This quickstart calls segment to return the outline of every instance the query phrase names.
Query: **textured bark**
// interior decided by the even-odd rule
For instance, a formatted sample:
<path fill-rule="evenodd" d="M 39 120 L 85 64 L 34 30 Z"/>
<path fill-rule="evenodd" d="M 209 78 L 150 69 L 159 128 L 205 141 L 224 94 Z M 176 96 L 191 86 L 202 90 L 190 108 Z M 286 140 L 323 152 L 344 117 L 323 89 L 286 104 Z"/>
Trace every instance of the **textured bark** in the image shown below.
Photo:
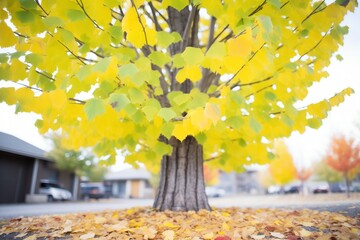
<path fill-rule="evenodd" d="M 185 140 L 181 142 L 174 138 L 170 139 L 169 144 L 173 147 L 172 156 L 164 156 L 161 163 L 161 171 L 160 182 L 154 204 L 154 208 L 162 211 L 166 210 L 181 211 L 197 211 L 201 209 L 211 210 L 205 192 L 205 188 L 203 172 L 203 150 L 202 145 L 198 144 L 195 138 L 189 135 Z"/>

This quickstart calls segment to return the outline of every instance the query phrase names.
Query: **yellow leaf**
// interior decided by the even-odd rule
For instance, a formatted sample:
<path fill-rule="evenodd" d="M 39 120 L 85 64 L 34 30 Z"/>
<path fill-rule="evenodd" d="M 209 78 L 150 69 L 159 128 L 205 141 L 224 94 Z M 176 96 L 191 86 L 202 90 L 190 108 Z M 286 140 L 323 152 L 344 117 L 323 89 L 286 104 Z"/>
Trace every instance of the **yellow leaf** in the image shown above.
<path fill-rule="evenodd" d="M 163 225 L 166 227 L 171 228 L 177 228 L 177 226 L 170 222 L 166 221 Z"/>
<path fill-rule="evenodd" d="M 94 218 L 95 222 L 95 223 L 100 224 L 106 223 L 107 221 L 107 219 L 103 217 L 98 217 L 98 216 Z"/>
<path fill-rule="evenodd" d="M 141 231 L 144 236 L 144 239 L 151 239 L 155 238 L 156 234 L 157 234 L 157 230 L 153 227 L 147 228 L 148 227 L 144 227 L 140 229 L 142 230 Z"/>
<path fill-rule="evenodd" d="M 221 114 L 220 109 L 218 105 L 219 104 L 207 103 L 206 102 L 205 111 L 205 116 L 207 117 L 212 121 L 214 125 L 220 120 Z"/>
<path fill-rule="evenodd" d="M 162 234 L 164 238 L 164 240 L 173 240 L 175 236 L 175 232 L 172 230 L 167 230 L 162 233 Z"/>
<path fill-rule="evenodd" d="M 212 232 L 211 232 L 204 234 L 202 237 L 205 239 L 213 239 L 214 237 L 214 233 Z"/>
<path fill-rule="evenodd" d="M 139 21 L 136 9 L 132 6 L 127 12 L 124 17 L 122 22 L 122 26 L 123 30 L 127 33 L 127 40 L 131 42 L 135 47 L 140 48 L 146 44 L 146 41 L 144 33 L 140 22 Z"/>
<path fill-rule="evenodd" d="M 196 109 L 190 113 L 189 113 L 192 124 L 201 131 L 204 130 L 209 129 L 211 124 L 210 120 L 205 116 L 205 113 L 203 108 L 198 108 Z"/>
<path fill-rule="evenodd" d="M 114 231 L 120 231 L 128 228 L 128 222 L 124 220 L 125 221 L 120 221 L 119 223 L 115 224 L 109 226 L 109 230 Z"/>
<path fill-rule="evenodd" d="M 0 38 L 0 46 L 3 47 L 9 47 L 15 45 L 17 41 L 17 39 L 14 35 L 14 34 L 10 28 L 9 28 L 5 22 L 1 21 L 0 24 L 0 33 L 1 31 Z"/>
<path fill-rule="evenodd" d="M 187 79 L 191 80 L 193 82 L 199 81 L 201 79 L 202 75 L 201 70 L 202 69 L 197 66 L 194 65 L 190 66 L 186 66 L 180 70 L 179 71 L 176 76 L 176 80 L 180 83 L 182 83 Z"/>
<path fill-rule="evenodd" d="M 172 135 L 178 139 L 178 140 L 183 141 L 187 136 L 188 135 L 185 129 L 184 130 L 184 126 L 181 121 L 180 123 L 176 123 L 173 130 Z"/>
<path fill-rule="evenodd" d="M 278 232 L 271 232 L 270 235 L 277 238 L 281 239 L 285 238 L 285 235 L 282 234 Z"/>
<path fill-rule="evenodd" d="M 91 239 L 95 237 L 95 233 L 89 232 L 91 233 L 84 234 L 80 236 L 80 239 L 82 240 Z"/>
<path fill-rule="evenodd" d="M 299 231 L 300 236 L 303 237 L 310 237 L 312 234 L 313 233 L 304 229 L 300 230 L 302 231 Z"/>

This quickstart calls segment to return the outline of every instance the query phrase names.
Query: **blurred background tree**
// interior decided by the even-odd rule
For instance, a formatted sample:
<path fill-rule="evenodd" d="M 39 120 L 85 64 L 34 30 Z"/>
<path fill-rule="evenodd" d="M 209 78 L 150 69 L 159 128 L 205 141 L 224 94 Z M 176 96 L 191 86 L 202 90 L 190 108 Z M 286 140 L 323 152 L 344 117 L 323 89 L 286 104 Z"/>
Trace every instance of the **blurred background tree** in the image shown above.
<path fill-rule="evenodd" d="M 65 170 L 70 172 L 74 172 L 77 176 L 82 177 L 86 177 L 89 181 L 94 182 L 98 182 L 103 180 L 105 175 L 108 170 L 107 167 L 99 165 L 96 156 L 92 154 L 90 150 L 86 149 L 82 149 L 77 151 L 64 148 L 61 144 L 61 136 L 56 133 L 52 133 L 47 137 L 52 141 L 53 149 L 46 154 L 50 159 L 54 160 L 58 169 Z"/>
<path fill-rule="evenodd" d="M 332 140 L 330 148 L 328 153 L 325 158 L 326 163 L 332 168 L 343 175 L 346 185 L 346 193 L 349 198 L 351 176 L 350 172 L 360 166 L 360 145 L 353 140 L 355 139 L 346 139 L 345 136 L 334 136 Z"/>
<path fill-rule="evenodd" d="M 288 183 L 289 183 L 295 179 L 296 175 L 296 168 L 293 162 L 293 159 L 286 145 L 283 140 L 276 140 L 274 144 L 274 148 L 275 158 L 270 164 L 269 167 L 269 171 L 274 180 L 277 185 L 283 186 Z"/>

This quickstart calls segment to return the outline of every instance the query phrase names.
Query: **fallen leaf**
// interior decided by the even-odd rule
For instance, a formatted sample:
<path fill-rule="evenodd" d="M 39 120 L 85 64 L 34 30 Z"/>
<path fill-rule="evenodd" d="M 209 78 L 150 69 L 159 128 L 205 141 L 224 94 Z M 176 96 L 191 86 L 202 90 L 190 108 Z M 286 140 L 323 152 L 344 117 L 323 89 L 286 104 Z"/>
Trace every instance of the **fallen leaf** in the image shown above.
<path fill-rule="evenodd" d="M 278 232 L 271 232 L 270 235 L 277 238 L 281 239 L 285 238 L 285 235 L 282 234 Z"/>
<path fill-rule="evenodd" d="M 114 231 L 119 231 L 125 229 L 129 228 L 128 227 L 128 222 L 126 221 L 121 221 L 121 222 L 109 226 L 109 230 Z"/>
<path fill-rule="evenodd" d="M 256 240 L 263 239 L 265 239 L 266 236 L 264 235 L 251 235 L 250 237 Z"/>
<path fill-rule="evenodd" d="M 35 234 L 36 235 L 32 235 L 28 237 L 24 238 L 24 240 L 36 240 L 37 239 L 37 235 Z"/>
<path fill-rule="evenodd" d="M 90 239 L 95 237 L 95 233 L 89 232 L 91 233 L 84 234 L 80 236 L 80 239 L 83 240 Z"/>
<path fill-rule="evenodd" d="M 210 233 L 207 233 L 202 236 L 204 240 L 205 239 L 213 239 L 214 237 L 214 233 L 212 232 L 208 232 Z"/>
<path fill-rule="evenodd" d="M 173 240 L 175 236 L 175 232 L 172 230 L 167 230 L 162 233 L 162 234 L 164 238 L 164 240 Z"/>
<path fill-rule="evenodd" d="M 308 237 L 312 235 L 312 232 L 308 231 L 304 229 L 300 230 L 302 231 L 299 231 L 300 236 L 303 237 Z"/>

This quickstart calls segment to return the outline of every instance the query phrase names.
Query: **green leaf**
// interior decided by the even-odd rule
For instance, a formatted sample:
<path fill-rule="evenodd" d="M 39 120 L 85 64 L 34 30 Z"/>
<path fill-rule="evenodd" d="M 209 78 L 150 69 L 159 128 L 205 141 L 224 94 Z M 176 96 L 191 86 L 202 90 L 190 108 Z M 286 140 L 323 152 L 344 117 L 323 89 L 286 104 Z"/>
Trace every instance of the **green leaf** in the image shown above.
<path fill-rule="evenodd" d="M 1 55 L 0 53 L 0 63 L 6 63 L 8 61 L 9 57 L 10 56 L 6 53 L 2 53 Z"/>
<path fill-rule="evenodd" d="M 69 9 L 66 14 L 68 18 L 72 21 L 77 21 L 82 20 L 86 18 L 86 16 L 83 11 L 74 9 Z"/>
<path fill-rule="evenodd" d="M 100 98 L 104 98 L 108 97 L 111 92 L 116 88 L 116 84 L 114 82 L 106 81 L 102 81 L 99 87 L 94 92 L 94 96 Z"/>
<path fill-rule="evenodd" d="M 102 59 L 94 65 L 92 70 L 94 71 L 105 72 L 107 69 L 111 61 L 111 58 L 104 58 Z"/>
<path fill-rule="evenodd" d="M 109 27 L 109 32 L 112 38 L 114 38 L 115 42 L 116 43 L 120 43 L 120 42 L 123 38 L 123 32 L 121 27 L 119 26 L 114 26 L 116 25 Z"/>
<path fill-rule="evenodd" d="M 267 91 L 266 91 L 264 95 L 266 99 L 271 100 L 269 101 L 273 101 L 276 100 L 276 96 L 273 92 Z"/>
<path fill-rule="evenodd" d="M 181 94 L 179 94 L 173 98 L 173 100 L 178 106 L 183 104 L 189 101 L 191 98 L 189 94 L 179 93 Z"/>
<path fill-rule="evenodd" d="M 243 96 L 242 96 L 237 92 L 231 91 L 229 94 L 232 101 L 234 101 L 237 105 L 241 105 L 244 103 L 244 99 Z"/>
<path fill-rule="evenodd" d="M 37 7 L 37 5 L 34 0 L 20 0 L 21 7 L 27 9 L 36 9 Z"/>
<path fill-rule="evenodd" d="M 278 9 L 280 9 L 280 8 L 282 4 L 280 0 L 267 0 L 270 4 L 271 5 Z"/>
<path fill-rule="evenodd" d="M 169 33 L 164 31 L 160 31 L 156 33 L 157 37 L 158 45 L 164 48 L 168 48 L 168 46 L 174 43 L 178 42 L 182 40 L 181 36 L 177 32 Z"/>
<path fill-rule="evenodd" d="M 338 61 L 342 61 L 343 59 L 343 58 L 339 53 L 338 55 L 337 53 L 336 58 Z"/>
<path fill-rule="evenodd" d="M 80 68 L 80 69 L 75 75 L 80 81 L 84 80 L 92 71 L 92 66 L 90 65 L 85 65 Z"/>
<path fill-rule="evenodd" d="M 32 64 L 32 65 L 36 65 L 35 66 L 41 63 L 42 61 L 42 57 L 40 55 L 31 53 L 25 56 L 25 61 Z"/>
<path fill-rule="evenodd" d="M 35 14 L 33 12 L 29 11 L 20 11 L 16 12 L 16 17 L 23 23 L 29 23 L 34 21 L 35 19 Z"/>
<path fill-rule="evenodd" d="M 170 56 L 169 56 L 166 54 L 162 52 L 152 52 L 149 56 L 150 60 L 155 64 L 161 67 L 167 63 L 171 60 Z"/>
<path fill-rule="evenodd" d="M 322 120 L 318 118 L 311 118 L 307 120 L 308 124 L 309 127 L 314 129 L 318 129 L 322 124 Z"/>
<path fill-rule="evenodd" d="M 350 0 L 336 0 L 335 3 L 341 6 L 345 7 L 349 4 Z"/>
<path fill-rule="evenodd" d="M 203 132 L 201 132 L 195 136 L 196 139 L 198 143 L 204 145 L 207 139 L 207 138 L 206 134 Z"/>
<path fill-rule="evenodd" d="M 257 133 L 259 133 L 261 131 L 262 127 L 261 125 L 255 118 L 251 117 L 250 118 L 249 123 L 251 128 Z"/>
<path fill-rule="evenodd" d="M 41 75 L 40 74 L 38 78 L 37 85 L 38 87 L 45 91 L 51 91 L 56 89 L 56 87 L 53 81 L 46 77 Z"/>
<path fill-rule="evenodd" d="M 145 99 L 143 93 L 139 90 L 135 88 L 131 88 L 129 91 L 129 96 L 132 103 L 137 103 L 141 104 Z"/>
<path fill-rule="evenodd" d="M 143 111 L 145 115 L 148 120 L 148 121 L 152 121 L 157 114 L 161 108 L 161 106 L 159 102 L 155 99 L 150 99 L 146 102 L 146 106 L 143 107 L 142 110 Z"/>
<path fill-rule="evenodd" d="M 110 97 L 108 101 L 109 101 L 109 103 L 116 111 L 120 111 L 122 109 L 130 103 L 130 101 L 126 95 L 124 94 L 113 93 Z"/>
<path fill-rule="evenodd" d="M 164 122 L 166 123 L 162 124 L 161 129 L 161 134 L 168 138 L 169 138 L 173 135 L 172 134 L 174 127 L 174 123 L 172 122 Z"/>
<path fill-rule="evenodd" d="M 167 122 L 174 118 L 175 116 L 176 118 L 176 114 L 172 109 L 168 108 L 163 108 L 158 112 L 158 116 L 159 116 L 165 120 Z"/>
<path fill-rule="evenodd" d="M 94 98 L 87 101 L 84 107 L 84 110 L 89 121 L 90 120 L 94 119 L 97 116 L 103 114 L 105 111 L 105 104 L 103 100 L 101 99 Z"/>
<path fill-rule="evenodd" d="M 125 65 L 124 65 L 120 67 L 118 73 L 120 77 L 120 78 L 124 78 L 129 76 L 130 77 L 136 74 L 138 71 L 137 66 L 136 68 L 135 64 L 130 63 Z"/>
<path fill-rule="evenodd" d="M 201 49 L 192 47 L 187 47 L 183 53 L 181 55 L 184 60 L 185 61 L 187 65 L 198 65 L 202 62 L 204 58 L 204 54 Z"/>
<path fill-rule="evenodd" d="M 230 127 L 234 128 L 235 129 L 240 131 L 242 129 L 244 122 L 242 118 L 238 116 L 233 116 L 229 118 L 228 117 L 227 121 Z"/>
<path fill-rule="evenodd" d="M 281 117 L 282 121 L 289 127 L 292 127 L 293 126 L 295 122 L 286 114 L 282 114 Z"/>
<path fill-rule="evenodd" d="M 53 16 L 51 17 L 47 17 L 43 19 L 44 24 L 48 27 L 60 27 L 64 25 L 64 21 L 61 19 L 57 17 L 53 17 Z"/>
<path fill-rule="evenodd" d="M 305 29 L 300 32 L 300 36 L 305 37 L 309 35 L 309 30 L 307 29 Z"/>
<path fill-rule="evenodd" d="M 206 57 L 214 58 L 218 59 L 222 59 L 227 55 L 226 44 L 223 42 L 215 42 L 206 53 Z"/>

